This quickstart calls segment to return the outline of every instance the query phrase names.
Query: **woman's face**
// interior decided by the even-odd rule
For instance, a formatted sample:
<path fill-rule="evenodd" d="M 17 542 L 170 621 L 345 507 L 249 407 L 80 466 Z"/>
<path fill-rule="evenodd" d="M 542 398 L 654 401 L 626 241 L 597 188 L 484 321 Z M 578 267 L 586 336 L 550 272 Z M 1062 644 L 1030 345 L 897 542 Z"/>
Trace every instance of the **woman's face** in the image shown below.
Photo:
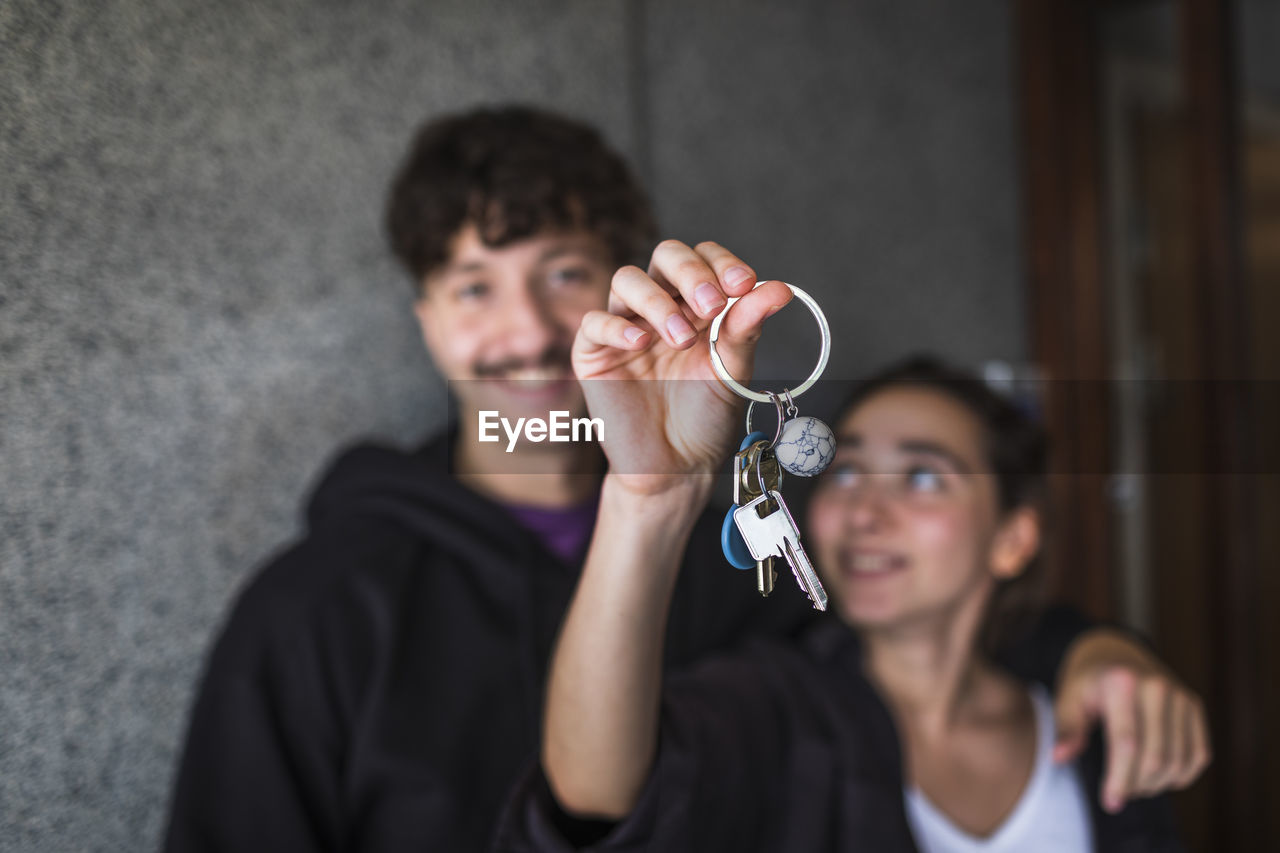
<path fill-rule="evenodd" d="M 921 387 L 891 386 L 871 395 L 844 417 L 837 427 L 838 447 L 834 462 L 818 483 L 810 507 L 809 542 L 835 610 L 849 625 L 866 630 L 928 625 L 964 609 L 979 613 L 1004 565 L 997 553 L 999 518 L 996 479 L 985 459 L 982 424 L 964 405 L 941 392 Z"/>

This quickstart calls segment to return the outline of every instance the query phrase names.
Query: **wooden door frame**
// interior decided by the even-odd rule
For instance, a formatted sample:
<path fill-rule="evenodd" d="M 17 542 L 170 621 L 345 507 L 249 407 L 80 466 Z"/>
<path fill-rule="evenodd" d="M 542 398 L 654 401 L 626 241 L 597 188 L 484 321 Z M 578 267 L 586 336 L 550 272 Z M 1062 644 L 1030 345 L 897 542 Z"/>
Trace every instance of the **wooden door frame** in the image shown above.
<path fill-rule="evenodd" d="M 1110 466 L 1110 408 L 1105 385 L 1109 361 L 1102 233 L 1103 195 L 1097 50 L 1093 3 L 1021 0 L 1015 6 L 1018 67 L 1014 85 L 1021 107 L 1024 236 L 1031 354 L 1048 379 L 1045 395 L 1045 418 L 1054 442 L 1052 492 L 1054 507 L 1054 548 L 1046 555 L 1057 594 L 1099 618 L 1114 619 L 1118 615 L 1112 551 L 1113 531 L 1105 500 L 1106 474 Z"/>
<path fill-rule="evenodd" d="M 1014 4 L 1015 90 L 1021 112 L 1029 350 L 1047 376 L 1046 419 L 1055 441 L 1054 494 L 1058 548 L 1050 557 L 1060 593 L 1096 617 L 1110 620 L 1119 616 L 1113 522 L 1106 490 L 1115 455 L 1106 382 L 1110 364 L 1104 228 L 1106 202 L 1100 129 L 1099 12 L 1121 0 L 1019 0 Z M 1251 402 L 1239 383 L 1203 382 L 1202 404 L 1209 413 L 1204 456 L 1219 476 L 1210 476 L 1204 569 L 1211 577 L 1210 651 L 1219 664 L 1207 702 L 1215 734 L 1215 765 L 1210 774 L 1211 832 L 1220 849 L 1249 849 L 1254 829 L 1267 825 L 1266 777 L 1255 755 L 1263 737 L 1258 680 L 1265 677 L 1258 654 L 1257 565 L 1253 550 L 1260 524 L 1242 473 L 1254 470 L 1259 437 L 1252 434 Z M 1228 0 L 1178 0 L 1182 85 L 1185 94 L 1188 149 L 1186 168 L 1195 214 L 1187 226 L 1208 352 L 1203 375 L 1213 381 L 1249 378 L 1248 296 L 1244 277 L 1240 212 L 1240 101 L 1236 75 L 1234 4 Z"/>
<path fill-rule="evenodd" d="M 1180 0 L 1180 19 L 1183 83 L 1187 101 L 1188 173 L 1194 219 L 1190 224 L 1193 263 L 1208 346 L 1203 406 L 1215 415 L 1206 422 L 1206 457 L 1217 474 L 1209 478 L 1208 555 L 1217 561 L 1211 606 L 1212 643 L 1219 665 L 1209 707 L 1218 720 L 1218 766 L 1214 776 L 1215 834 L 1226 849 L 1246 849 L 1257 841 L 1251 830 L 1269 825 L 1265 767 L 1257 760 L 1263 731 L 1258 679 L 1268 677 L 1259 660 L 1256 545 L 1259 521 L 1245 474 L 1257 470 L 1250 383 L 1251 376 L 1249 299 L 1244 272 L 1241 219 L 1240 147 L 1241 101 L 1237 69 L 1235 4 L 1229 0 Z"/>

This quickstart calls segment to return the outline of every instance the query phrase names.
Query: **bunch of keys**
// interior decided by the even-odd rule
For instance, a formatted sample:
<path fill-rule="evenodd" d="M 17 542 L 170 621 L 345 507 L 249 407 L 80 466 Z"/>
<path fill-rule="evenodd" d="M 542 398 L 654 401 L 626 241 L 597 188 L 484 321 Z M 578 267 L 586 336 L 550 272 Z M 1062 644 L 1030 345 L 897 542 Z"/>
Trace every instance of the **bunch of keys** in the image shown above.
<path fill-rule="evenodd" d="M 786 559 L 798 584 L 817 610 L 826 610 L 827 595 L 801 543 L 798 528 L 781 494 L 782 470 L 800 476 L 816 476 L 830 464 L 835 452 L 835 436 L 826 424 L 814 417 L 800 418 L 793 399 L 813 385 L 825 367 L 829 355 L 830 333 L 825 317 L 811 297 L 798 288 L 788 285 L 796 296 L 816 315 L 822 334 L 822 349 L 818 365 L 810 377 L 793 391 L 784 390 L 782 395 L 754 392 L 741 385 L 727 371 L 716 350 L 720 321 L 736 299 L 732 299 L 712 324 L 709 341 L 713 368 L 729 388 L 750 401 L 746 416 L 746 435 L 733 462 L 734 504 L 727 514 L 721 529 L 721 545 L 727 560 L 738 569 L 756 568 L 758 591 L 764 596 L 771 594 L 776 577 L 774 559 Z M 779 423 L 772 442 L 764 433 L 751 430 L 751 415 L 755 401 L 774 403 Z"/>
<path fill-rule="evenodd" d="M 772 554 L 758 559 L 751 551 L 738 526 L 734 513 L 742 506 L 765 495 L 766 500 L 760 509 L 771 509 L 777 507 L 767 500 L 768 493 L 779 491 L 782 474 L 776 455 L 771 449 L 772 444 L 763 432 L 750 432 L 742 442 L 733 464 L 733 504 L 725 518 L 721 533 L 722 548 L 729 563 L 739 569 L 756 568 L 758 592 L 767 597 L 772 591 L 777 575 Z"/>

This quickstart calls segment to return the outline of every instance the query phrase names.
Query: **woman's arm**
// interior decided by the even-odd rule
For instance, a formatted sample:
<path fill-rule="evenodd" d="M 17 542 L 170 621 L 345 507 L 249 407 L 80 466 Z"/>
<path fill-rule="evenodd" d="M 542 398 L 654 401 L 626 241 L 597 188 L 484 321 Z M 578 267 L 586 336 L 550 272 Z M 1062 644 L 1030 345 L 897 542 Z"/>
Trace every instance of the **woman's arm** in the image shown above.
<path fill-rule="evenodd" d="M 582 815 L 619 818 L 630 812 L 651 769 L 657 737 L 663 634 L 678 567 L 691 530 L 709 495 L 713 471 L 724 461 L 740 410 L 738 398 L 717 379 L 710 363 L 708 328 L 727 297 L 740 297 L 720 327 L 718 351 L 733 374 L 746 380 L 764 319 L 791 300 L 790 290 L 779 282 L 756 283 L 749 266 L 719 245 L 705 242 L 695 248 L 667 240 L 655 249 L 648 271 L 624 266 L 613 277 L 608 310 L 587 313 L 573 345 L 573 364 L 592 415 L 604 420 L 604 449 L 610 464 L 588 559 L 552 660 L 544 727 L 543 764 L 552 791 L 567 810 Z"/>
<path fill-rule="evenodd" d="M 706 478 L 695 478 L 659 498 L 629 492 L 615 477 L 605 478 L 596 532 L 579 585 L 564 623 L 550 671 L 542 759 L 551 789 L 564 809 L 577 814 L 618 820 L 631 811 L 648 776 L 656 746 L 663 646 L 667 612 L 680 561 L 693 523 L 705 502 L 709 488 Z"/>

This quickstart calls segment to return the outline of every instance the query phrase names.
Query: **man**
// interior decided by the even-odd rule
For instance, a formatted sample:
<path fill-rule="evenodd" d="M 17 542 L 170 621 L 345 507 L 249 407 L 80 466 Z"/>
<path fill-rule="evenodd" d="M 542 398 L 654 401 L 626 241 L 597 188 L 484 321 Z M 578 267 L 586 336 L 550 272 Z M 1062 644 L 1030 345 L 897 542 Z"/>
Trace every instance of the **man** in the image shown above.
<path fill-rule="evenodd" d="M 583 398 L 570 370 L 569 349 L 584 314 L 607 305 L 614 270 L 650 254 L 655 228 L 646 200 L 620 158 L 588 127 L 538 110 L 509 108 L 441 118 L 421 130 L 392 186 L 386 221 L 392 245 L 419 293 L 414 307 L 427 345 L 457 404 L 447 433 L 414 453 L 360 446 L 338 459 L 310 501 L 306 536 L 270 563 L 241 594 L 212 654 L 196 704 L 170 816 L 167 850 L 467 850 L 483 848 L 511 783 L 535 760 L 546 662 L 593 527 L 603 462 L 596 443 L 510 440 L 504 429 L 482 429 L 481 412 L 497 413 L 488 421 L 584 413 Z M 667 625 L 666 664 L 679 667 L 753 632 L 788 632 L 809 618 L 806 600 L 784 587 L 766 601 L 719 556 L 718 519 L 711 512 L 698 521 Z M 1042 680 L 1051 681 L 1067 647 L 1060 692 L 1082 735 L 1103 703 L 1104 673 L 1119 672 L 1133 684 L 1159 683 L 1167 696 L 1187 696 L 1141 650 L 1109 631 L 1079 635 L 1078 624 L 1044 625 L 1028 648 Z M 755 273 L 743 267 L 687 284 L 700 323 L 724 306 L 726 287 L 747 287 Z M 1118 792 L 1144 791 L 1186 765 L 1138 775 L 1122 760 L 1115 771 Z M 694 337 L 689 318 L 672 312 L 657 332 L 676 344 Z M 1139 691 L 1105 720 L 1133 719 L 1147 708 Z M 1136 757 L 1156 753 L 1167 740 L 1154 730 L 1134 748 Z"/>

